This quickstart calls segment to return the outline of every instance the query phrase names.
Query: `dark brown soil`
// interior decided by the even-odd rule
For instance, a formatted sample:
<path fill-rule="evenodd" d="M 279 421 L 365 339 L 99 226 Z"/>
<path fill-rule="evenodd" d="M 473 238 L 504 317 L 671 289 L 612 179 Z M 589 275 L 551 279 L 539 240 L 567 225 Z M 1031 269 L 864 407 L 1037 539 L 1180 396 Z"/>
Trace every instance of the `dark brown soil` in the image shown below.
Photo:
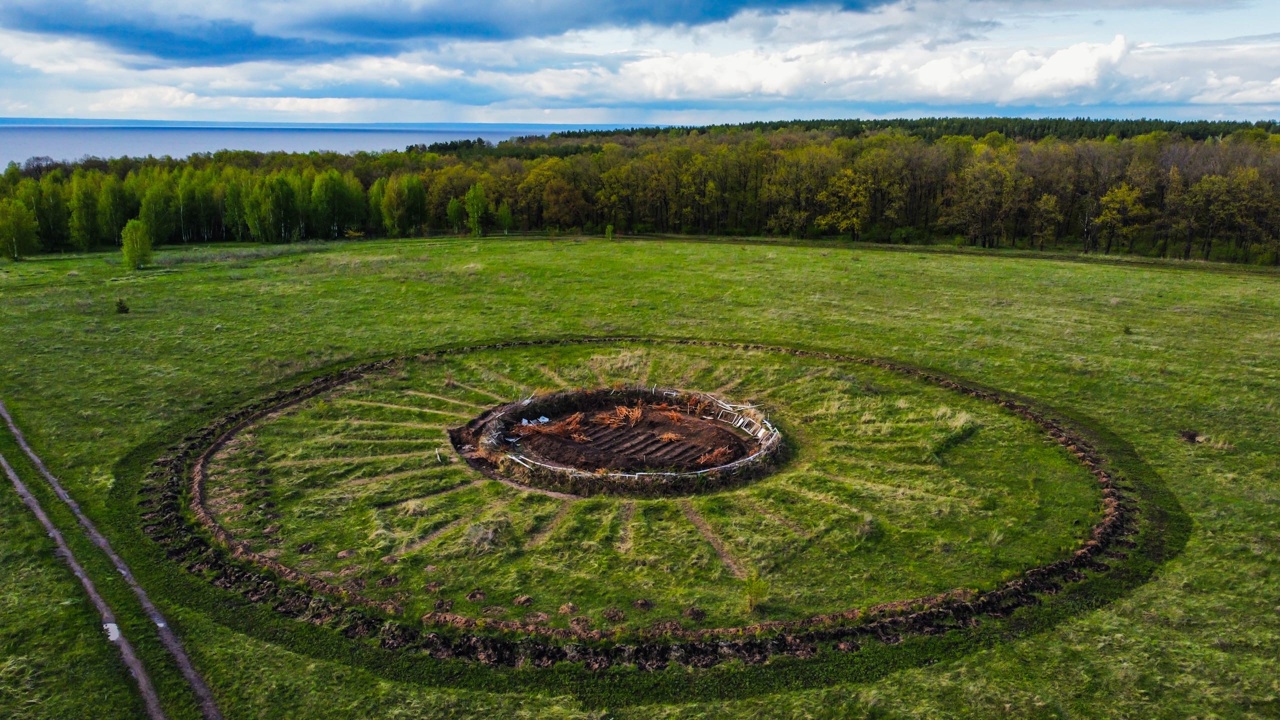
<path fill-rule="evenodd" d="M 532 433 L 521 439 L 520 446 L 526 454 L 544 461 L 588 471 L 604 470 L 626 472 L 655 471 L 661 470 L 684 472 L 728 463 L 750 454 L 749 442 L 723 424 L 684 412 L 644 408 L 634 426 L 627 421 L 615 427 L 593 421 L 598 416 L 614 416 L 612 408 L 586 415 L 578 431 L 561 433 Z M 552 418 L 547 427 L 554 428 L 563 418 Z"/>

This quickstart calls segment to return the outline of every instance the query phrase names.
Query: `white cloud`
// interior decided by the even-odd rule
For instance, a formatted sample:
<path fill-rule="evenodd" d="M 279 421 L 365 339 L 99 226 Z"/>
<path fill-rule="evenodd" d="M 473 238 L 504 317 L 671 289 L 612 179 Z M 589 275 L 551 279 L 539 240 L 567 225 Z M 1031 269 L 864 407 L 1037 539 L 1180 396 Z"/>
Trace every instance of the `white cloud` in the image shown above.
<path fill-rule="evenodd" d="M 1097 0 L 1064 10 L 1059 4 L 986 0 L 902 0 L 865 13 L 818 9 L 774 13 L 746 12 L 721 22 L 697 26 L 609 28 L 506 41 L 462 41 L 311 62 L 283 59 L 178 67 L 111 49 L 95 42 L 0 29 L 0 58 L 42 82 L 20 84 L 0 70 L 0 91 L 8 95 L 5 113 L 69 114 L 125 117 L 251 118 L 428 121 L 465 120 L 674 121 L 682 117 L 741 117 L 768 107 L 775 115 L 802 116 L 824 109 L 894 107 L 1037 107 L 1069 113 L 1080 107 L 1134 104 L 1180 105 L 1214 114 L 1227 105 L 1242 115 L 1271 111 L 1280 101 L 1280 22 L 1259 4 L 1225 10 L 1235 29 L 1239 14 L 1252 8 L 1257 17 L 1250 37 L 1209 42 L 1216 12 L 1200 10 L 1198 43 L 1184 43 L 1186 32 L 1162 29 L 1155 11 L 1133 9 L 1142 3 Z M 197 11 L 210 3 L 156 2 L 155 6 Z M 268 2 L 259 13 L 265 24 L 282 5 Z M 244 3 L 232 3 L 217 12 L 251 14 Z M 339 0 L 316 0 L 320 9 L 345 7 Z"/>
<path fill-rule="evenodd" d="M 1101 78 L 1116 69 L 1129 50 L 1128 44 L 1123 36 L 1117 36 L 1110 44 L 1080 43 L 1055 52 L 1047 57 L 1040 57 L 1029 51 L 1016 51 L 1008 62 L 1011 67 L 1029 66 L 1013 79 L 1005 96 L 1006 99 L 1032 99 L 1048 97 L 1060 97 L 1075 90 L 1097 87 Z"/>

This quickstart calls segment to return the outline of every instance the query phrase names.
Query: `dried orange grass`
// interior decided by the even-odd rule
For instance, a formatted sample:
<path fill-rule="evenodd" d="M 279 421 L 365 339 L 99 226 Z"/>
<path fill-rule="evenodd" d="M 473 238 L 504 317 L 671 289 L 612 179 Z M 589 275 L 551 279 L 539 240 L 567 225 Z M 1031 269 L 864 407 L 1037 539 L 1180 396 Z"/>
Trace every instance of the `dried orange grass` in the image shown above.
<path fill-rule="evenodd" d="M 697 458 L 696 463 L 701 466 L 707 466 L 720 464 L 728 460 L 732 453 L 729 447 L 722 446 Z"/>

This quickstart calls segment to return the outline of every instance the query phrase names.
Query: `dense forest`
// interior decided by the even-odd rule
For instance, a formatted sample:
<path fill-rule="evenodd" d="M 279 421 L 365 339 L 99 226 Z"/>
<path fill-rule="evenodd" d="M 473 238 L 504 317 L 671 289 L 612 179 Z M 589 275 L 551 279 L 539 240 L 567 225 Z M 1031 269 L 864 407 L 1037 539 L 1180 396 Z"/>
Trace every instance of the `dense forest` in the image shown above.
<path fill-rule="evenodd" d="M 349 237 L 528 232 L 663 233 L 829 237 L 880 243 L 935 243 L 1280 264 L 1280 124 L 1256 123 L 992 119 L 825 121 L 561 133 L 498 143 L 468 140 L 376 153 L 258 153 L 226 151 L 185 158 L 86 158 L 70 164 L 39 158 L 8 166 L 0 180 L 0 252 L 9 258 L 40 252 L 82 251 L 131 244 L 155 245 L 230 241 L 276 243 Z"/>

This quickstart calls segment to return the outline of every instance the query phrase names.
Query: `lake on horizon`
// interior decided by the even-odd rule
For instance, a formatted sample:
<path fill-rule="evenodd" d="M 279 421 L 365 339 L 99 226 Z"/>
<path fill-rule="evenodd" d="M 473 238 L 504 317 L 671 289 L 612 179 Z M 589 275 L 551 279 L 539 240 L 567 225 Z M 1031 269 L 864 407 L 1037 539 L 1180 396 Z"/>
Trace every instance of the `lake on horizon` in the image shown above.
<path fill-rule="evenodd" d="M 577 129 L 596 129 L 612 126 L 507 124 L 340 125 L 263 126 L 160 124 L 24 124 L 0 121 L 0 166 L 37 157 L 75 161 L 87 156 L 106 158 L 128 156 L 143 157 L 147 156 L 183 158 L 195 153 L 213 152 L 226 149 L 265 152 L 279 151 L 292 152 L 329 151 L 344 153 L 359 151 L 403 150 L 406 146 L 480 137 L 494 143 L 514 137 Z"/>

